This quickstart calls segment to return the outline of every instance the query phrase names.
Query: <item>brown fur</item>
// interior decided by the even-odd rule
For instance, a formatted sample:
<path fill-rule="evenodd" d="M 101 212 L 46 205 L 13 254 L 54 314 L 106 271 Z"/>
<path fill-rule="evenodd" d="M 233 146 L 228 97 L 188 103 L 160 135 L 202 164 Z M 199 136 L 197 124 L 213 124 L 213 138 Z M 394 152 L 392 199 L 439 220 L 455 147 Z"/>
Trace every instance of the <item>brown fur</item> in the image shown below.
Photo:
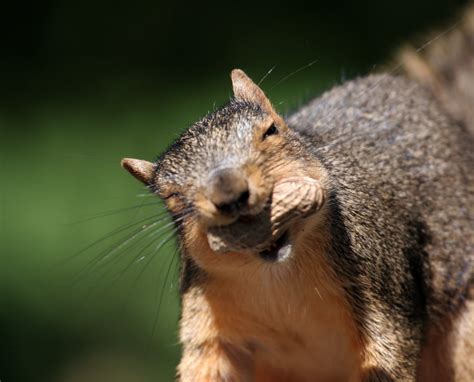
<path fill-rule="evenodd" d="M 226 254 L 225 258 L 218 257 L 207 248 L 205 237 L 201 237 L 200 244 L 192 241 L 190 254 L 200 264 L 204 264 L 208 274 L 199 292 L 199 299 L 194 293 L 192 298 L 183 300 L 183 311 L 191 312 L 191 317 L 183 317 L 183 333 L 189 332 L 193 342 L 204 343 L 216 341 L 221 342 L 241 356 L 236 359 L 232 368 L 226 364 L 222 373 L 228 376 L 222 380 L 244 381 L 242 375 L 262 374 L 254 381 L 264 380 L 268 370 L 291 379 L 283 380 L 320 381 L 349 380 L 357 375 L 361 345 L 350 307 L 339 284 L 331 270 L 324 260 L 325 256 L 317 253 L 324 250 L 323 246 L 314 249 L 314 243 L 325 243 L 325 235 L 316 238 L 312 232 L 300 238 L 296 263 L 283 268 L 263 265 L 254 259 L 237 254 Z M 202 369 L 208 361 L 208 354 L 204 353 L 204 359 L 194 361 L 197 368 Z M 206 322 L 207 327 L 198 331 L 202 338 L 196 338 L 196 322 Z M 182 362 L 179 370 L 186 369 Z M 210 368 L 214 371 L 215 365 L 211 363 Z M 191 233 L 193 239 L 198 235 Z M 215 351 L 222 351 L 219 346 Z M 200 306 L 193 309 L 196 303 Z M 300 323 L 294 327 L 294 322 Z"/>
<path fill-rule="evenodd" d="M 474 380 L 474 306 L 472 288 L 474 281 L 474 140 L 468 133 L 469 119 L 457 118 L 458 124 L 445 111 L 450 108 L 434 99 L 431 93 L 405 78 L 382 75 L 355 80 L 327 92 L 285 119 L 278 115 L 261 89 L 240 70 L 232 71 L 235 100 L 193 125 L 153 164 L 128 159 L 124 166 L 165 200 L 178 228 L 182 258 L 182 312 L 180 338 L 184 349 L 177 376 L 182 381 L 292 381 L 349 382 L 396 381 L 429 381 L 466 382 Z M 308 177 L 320 183 L 327 197 L 321 209 L 308 217 L 295 219 L 286 233 L 261 252 L 248 248 L 242 253 L 214 253 L 209 246 L 207 233 L 211 226 L 229 230 L 235 220 L 245 224 L 261 214 L 273 200 L 275 183 L 290 177 Z M 222 181 L 231 191 L 222 192 L 215 176 L 229 175 Z"/>

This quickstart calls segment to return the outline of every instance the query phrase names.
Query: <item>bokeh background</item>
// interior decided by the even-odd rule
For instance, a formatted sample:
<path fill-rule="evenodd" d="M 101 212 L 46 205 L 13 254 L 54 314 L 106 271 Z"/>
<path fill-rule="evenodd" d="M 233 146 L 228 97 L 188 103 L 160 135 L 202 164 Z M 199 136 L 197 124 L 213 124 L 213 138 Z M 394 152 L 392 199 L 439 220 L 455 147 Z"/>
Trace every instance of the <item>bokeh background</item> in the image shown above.
<path fill-rule="evenodd" d="M 177 284 L 178 264 L 173 242 L 162 242 L 171 234 L 164 220 L 151 229 L 137 234 L 160 215 L 162 205 L 118 166 L 123 156 L 153 159 L 188 125 L 228 99 L 231 94 L 229 71 L 239 66 L 257 81 L 274 68 L 261 85 L 283 114 L 335 84 L 356 76 L 397 67 L 392 54 L 402 45 L 411 40 L 422 46 L 432 29 L 453 24 L 465 1 L 449 0 L 350 1 L 194 2 L 98 0 L 46 0 L 33 2 L 10 2 L 1 6 L 0 17 L 0 378 L 1 382 L 140 381 L 172 381 L 180 350 L 176 336 L 179 313 Z"/>

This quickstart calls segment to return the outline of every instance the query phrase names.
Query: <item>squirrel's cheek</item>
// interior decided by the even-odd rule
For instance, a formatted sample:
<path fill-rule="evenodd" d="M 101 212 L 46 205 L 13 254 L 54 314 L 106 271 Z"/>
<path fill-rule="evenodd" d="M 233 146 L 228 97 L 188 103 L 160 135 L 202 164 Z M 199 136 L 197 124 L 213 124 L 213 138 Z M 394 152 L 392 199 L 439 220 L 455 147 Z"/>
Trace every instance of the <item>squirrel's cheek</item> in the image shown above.
<path fill-rule="evenodd" d="M 248 164 L 244 169 L 247 175 L 247 180 L 250 194 L 248 202 L 248 206 L 252 213 L 257 213 L 263 209 L 265 203 L 269 197 L 271 193 L 271 186 L 269 185 L 268 178 L 263 173 L 261 167 L 254 164 Z"/>

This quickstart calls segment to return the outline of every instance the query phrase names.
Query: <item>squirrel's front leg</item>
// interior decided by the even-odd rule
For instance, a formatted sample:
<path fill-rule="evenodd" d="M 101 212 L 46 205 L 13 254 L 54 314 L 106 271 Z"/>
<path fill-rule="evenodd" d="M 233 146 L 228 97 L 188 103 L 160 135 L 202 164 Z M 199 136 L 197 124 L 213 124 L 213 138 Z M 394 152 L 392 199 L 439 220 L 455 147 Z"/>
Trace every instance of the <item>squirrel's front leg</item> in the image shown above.
<path fill-rule="evenodd" d="M 178 367 L 178 382 L 250 382 L 254 380 L 254 366 L 251 352 L 243 346 L 238 346 L 223 339 L 215 321 L 215 317 L 207 301 L 200 290 L 196 288 L 186 292 L 182 300 L 182 315 L 180 329 L 180 337 L 183 348 L 182 358 Z"/>

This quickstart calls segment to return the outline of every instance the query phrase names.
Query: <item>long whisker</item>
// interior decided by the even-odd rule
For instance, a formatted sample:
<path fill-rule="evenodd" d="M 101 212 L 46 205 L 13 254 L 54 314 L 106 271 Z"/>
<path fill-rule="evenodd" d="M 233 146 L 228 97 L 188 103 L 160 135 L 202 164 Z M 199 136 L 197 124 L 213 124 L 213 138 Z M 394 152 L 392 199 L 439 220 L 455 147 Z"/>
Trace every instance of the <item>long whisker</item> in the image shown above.
<path fill-rule="evenodd" d="M 160 227 L 155 231 L 150 232 L 144 239 L 151 237 L 153 237 L 151 244 L 162 236 L 161 235 L 174 230 L 174 222 L 170 222 Z M 100 261 L 96 263 L 94 268 L 90 271 L 97 270 L 105 266 L 109 266 L 110 270 L 114 268 L 110 267 L 122 258 L 119 256 L 110 257 L 109 255 L 106 256 L 109 258 L 103 257 Z M 135 256 L 131 264 L 133 264 L 135 261 L 146 248 L 146 246 L 140 250 L 138 255 Z M 140 242 L 136 239 L 132 244 L 128 246 L 129 251 Z M 151 225 L 145 229 L 147 230 L 153 226 Z"/>
<path fill-rule="evenodd" d="M 181 211 L 181 216 L 177 217 L 173 220 L 174 225 L 179 225 L 182 221 L 190 216 L 189 214 L 192 210 L 192 208 L 188 208 L 183 212 L 187 212 L 185 214 Z M 140 257 L 141 253 L 140 253 L 135 256 L 130 265 L 130 266 L 134 264 L 132 263 L 136 263 L 140 262 L 146 258 L 148 256 L 144 256 Z M 136 282 L 141 276 L 144 271 L 144 269 L 148 266 L 148 262 L 144 267 L 143 269 L 137 277 L 137 278 Z M 150 262 L 153 255 L 151 255 L 149 260 L 147 261 Z M 174 232 L 175 233 L 176 233 L 178 229 L 177 226 Z"/>
<path fill-rule="evenodd" d="M 130 249 L 137 245 L 138 241 L 137 238 L 142 237 L 148 231 L 160 223 L 172 218 L 167 216 L 159 218 L 158 220 L 149 223 L 133 231 L 125 238 L 115 242 L 92 259 L 79 271 L 75 278 L 76 282 L 81 279 L 83 274 L 94 269 L 99 269 L 105 265 L 110 265 L 121 259 L 119 256 L 111 256 L 113 255 L 126 247 Z M 169 230 L 169 228 L 187 218 L 192 210 L 193 209 L 189 207 L 180 212 L 180 216 L 179 216 L 158 229 L 158 230 L 151 232 L 148 236 L 152 235 L 153 236 L 164 234 Z M 131 266 L 139 258 L 139 254 L 133 260 Z M 107 262 L 108 258 L 112 258 L 113 259 Z"/>
<path fill-rule="evenodd" d="M 89 244 L 80 250 L 67 257 L 61 261 L 56 265 L 59 266 L 63 265 L 67 262 L 71 261 L 91 248 L 109 239 L 114 236 L 127 230 L 134 226 L 142 224 L 150 220 L 160 216 L 163 214 L 155 214 L 140 220 L 136 222 L 123 224 L 102 237 Z"/>
<path fill-rule="evenodd" d="M 133 284 L 134 287 L 138 281 L 142 276 L 152 261 L 154 257 L 154 256 L 161 248 L 164 244 L 172 238 L 173 238 L 176 232 L 174 230 L 171 235 L 167 236 L 157 247 L 152 253 L 147 260 L 141 270 L 138 274 Z"/>
<path fill-rule="evenodd" d="M 66 223 L 66 225 L 74 225 L 90 221 L 96 219 L 104 217 L 106 217 L 136 209 L 141 209 L 139 208 L 152 205 L 156 206 L 161 204 L 161 202 L 157 201 L 156 202 L 136 205 L 134 206 L 117 209 L 100 212 L 88 217 L 70 223 Z M 166 212 L 166 211 L 163 206 L 162 209 L 162 213 Z"/>
<path fill-rule="evenodd" d="M 268 70 L 264 76 L 262 77 L 258 83 L 258 86 L 260 86 L 263 81 L 269 76 L 276 67 L 276 65 L 274 66 Z"/>
<path fill-rule="evenodd" d="M 156 231 L 150 233 L 147 237 L 153 236 L 152 240 L 147 243 L 128 263 L 126 267 L 119 273 L 117 279 L 121 277 L 125 274 L 128 269 L 136 263 L 140 262 L 148 256 L 141 256 L 151 245 L 161 238 L 162 234 L 166 234 L 171 231 L 174 237 L 177 231 L 176 227 L 170 230 L 168 230 L 170 227 L 183 220 L 187 216 L 181 216 L 181 217 L 169 223 L 165 226 L 161 227 Z"/>
<path fill-rule="evenodd" d="M 157 195 L 152 192 L 149 192 L 145 193 L 137 194 L 136 197 L 157 197 Z"/>
<path fill-rule="evenodd" d="M 315 59 L 309 63 L 299 68 L 287 75 L 282 78 L 275 84 L 269 89 L 272 90 L 276 87 L 280 85 L 282 83 L 296 74 L 310 67 L 319 61 L 319 59 Z"/>
<path fill-rule="evenodd" d="M 108 277 L 112 271 L 114 267 L 109 266 L 106 270 L 101 276 L 99 281 L 89 290 L 88 296 L 90 297 L 94 291 L 98 289 L 98 287 L 109 279 Z M 176 233 L 174 229 L 169 236 L 163 240 L 157 248 L 158 251 L 162 246 L 168 242 L 170 237 L 171 239 Z M 111 286 L 115 284 L 126 271 L 129 268 L 127 267 L 120 272 L 118 276 L 116 275 L 112 281 Z M 154 237 L 146 246 L 147 248 L 161 238 L 161 235 L 158 235 L 158 237 Z M 147 249 L 143 247 L 142 252 Z M 165 232 L 161 232 L 162 234 Z M 110 265 L 112 264 L 107 264 Z"/>
<path fill-rule="evenodd" d="M 169 217 L 165 217 L 148 224 L 135 230 L 129 235 L 125 239 L 121 239 L 115 242 L 109 247 L 103 251 L 97 256 L 91 260 L 80 270 L 76 276 L 78 278 L 87 271 L 92 269 L 100 263 L 125 246 L 140 235 L 157 225 L 159 223 L 168 218 Z"/>
<path fill-rule="evenodd" d="M 170 259 L 166 274 L 163 282 L 162 285 L 159 297 L 154 321 L 151 334 L 146 353 L 147 355 L 150 354 L 151 347 L 156 330 L 158 322 L 159 314 L 160 311 L 166 284 L 168 280 L 168 278 L 174 262 L 177 257 L 176 255 L 177 251 L 176 249 Z"/>

